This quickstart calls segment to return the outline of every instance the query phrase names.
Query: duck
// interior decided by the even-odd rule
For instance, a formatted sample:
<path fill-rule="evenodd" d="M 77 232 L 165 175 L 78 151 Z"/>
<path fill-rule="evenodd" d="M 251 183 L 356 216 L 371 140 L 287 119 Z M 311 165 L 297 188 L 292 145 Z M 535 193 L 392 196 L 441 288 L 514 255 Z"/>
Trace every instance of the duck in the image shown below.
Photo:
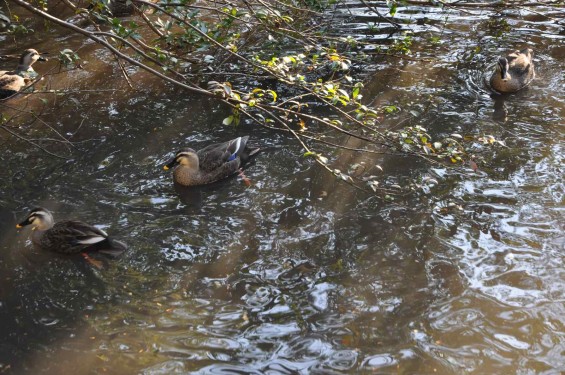
<path fill-rule="evenodd" d="M 8 98 L 17 93 L 26 86 L 29 81 L 37 77 L 38 73 L 33 70 L 32 65 L 37 61 L 47 61 L 47 59 L 40 54 L 36 49 L 26 49 L 21 56 L 16 70 L 12 71 L 0 71 L 0 99 Z"/>
<path fill-rule="evenodd" d="M 533 60 L 533 50 L 529 48 L 517 50 L 503 57 L 500 57 L 497 63 L 496 69 L 490 79 L 490 84 L 493 89 L 500 93 L 511 93 L 516 92 L 527 86 L 535 78 L 535 74 Z"/>
<path fill-rule="evenodd" d="M 260 148 L 250 148 L 247 144 L 250 136 L 243 136 L 225 142 L 219 143 L 211 144 L 202 149 L 196 151 L 190 148 L 184 148 L 176 152 L 175 156 L 164 165 L 164 170 L 168 170 L 174 167 L 173 176 L 174 182 L 182 186 L 199 186 L 212 183 L 228 177 L 236 173 L 251 157 L 256 155 L 260 150 Z"/>
<path fill-rule="evenodd" d="M 32 225 L 32 230 L 31 239 L 34 245 L 44 250 L 64 254 L 76 254 L 94 251 L 112 255 L 118 255 L 127 249 L 127 245 L 122 242 L 110 238 L 106 232 L 93 226 L 80 221 L 71 220 L 55 222 L 52 213 L 48 210 L 42 207 L 38 207 L 31 210 L 24 220 L 16 225 L 18 229 L 28 225 Z"/>

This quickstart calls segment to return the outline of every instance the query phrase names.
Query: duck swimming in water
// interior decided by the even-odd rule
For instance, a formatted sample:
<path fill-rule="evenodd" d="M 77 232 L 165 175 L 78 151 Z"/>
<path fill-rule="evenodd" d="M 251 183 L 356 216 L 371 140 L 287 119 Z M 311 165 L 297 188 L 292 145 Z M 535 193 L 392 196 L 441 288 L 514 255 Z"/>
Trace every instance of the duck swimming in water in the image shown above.
<path fill-rule="evenodd" d="M 535 77 L 535 74 L 533 62 L 533 50 L 528 48 L 519 51 L 517 50 L 503 57 L 500 57 L 497 63 L 496 69 L 490 79 L 490 87 L 500 93 L 510 93 L 518 91 L 530 84 Z"/>
<path fill-rule="evenodd" d="M 173 174 L 174 182 L 184 186 L 197 186 L 212 183 L 225 178 L 237 172 L 248 160 L 251 157 L 259 152 L 260 148 L 249 148 L 247 144 L 249 137 L 244 136 L 221 143 L 212 144 L 198 151 L 188 148 L 179 150 L 173 158 L 168 161 L 164 168 L 166 170 L 175 167 Z"/>
<path fill-rule="evenodd" d="M 44 250 L 65 254 L 75 254 L 92 251 L 96 251 L 113 255 L 117 255 L 128 248 L 125 244 L 109 237 L 107 233 L 100 229 L 88 224 L 75 220 L 62 221 L 55 223 L 53 216 L 50 211 L 44 208 L 39 207 L 33 209 L 22 222 L 16 225 L 17 229 L 28 225 L 32 225 L 32 230 L 31 239 L 33 244 Z"/>
<path fill-rule="evenodd" d="M 0 71 L 0 99 L 4 99 L 12 96 L 17 93 L 29 83 L 29 81 L 35 79 L 38 73 L 33 70 L 32 65 L 37 61 L 47 61 L 47 59 L 43 57 L 34 49 L 28 49 L 23 52 L 20 58 L 17 68 L 13 71 Z"/>

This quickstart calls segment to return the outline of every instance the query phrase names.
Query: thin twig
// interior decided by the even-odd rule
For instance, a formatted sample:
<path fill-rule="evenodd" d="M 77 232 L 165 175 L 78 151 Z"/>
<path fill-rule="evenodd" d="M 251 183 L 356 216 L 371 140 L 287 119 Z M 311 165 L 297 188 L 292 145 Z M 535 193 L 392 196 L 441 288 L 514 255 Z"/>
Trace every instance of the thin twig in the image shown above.
<path fill-rule="evenodd" d="M 15 137 L 36 147 L 50 155 L 60 159 L 69 160 L 69 158 L 62 156 L 56 154 L 51 152 L 40 145 L 31 140 L 28 139 L 16 133 L 3 125 L 0 125 L 0 129 L 2 129 Z"/>

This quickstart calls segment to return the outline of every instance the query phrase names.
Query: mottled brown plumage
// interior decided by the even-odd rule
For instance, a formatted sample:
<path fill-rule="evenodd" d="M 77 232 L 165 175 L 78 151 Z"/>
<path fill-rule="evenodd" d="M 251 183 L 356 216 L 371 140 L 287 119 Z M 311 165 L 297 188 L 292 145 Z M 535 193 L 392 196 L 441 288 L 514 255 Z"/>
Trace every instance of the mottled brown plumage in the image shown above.
<path fill-rule="evenodd" d="M 504 57 L 499 58 L 495 72 L 492 75 L 490 79 L 490 84 L 493 89 L 501 93 L 510 93 L 518 91 L 530 84 L 531 81 L 535 78 L 535 74 L 533 62 L 533 50 L 528 48 L 519 51 L 515 51 Z"/>
<path fill-rule="evenodd" d="M 121 252 L 126 249 L 126 245 L 119 241 L 113 240 L 103 231 L 91 225 L 78 221 L 71 220 L 67 221 L 62 221 L 55 223 L 52 215 L 49 211 L 43 208 L 34 208 L 28 215 L 25 220 L 17 225 L 18 228 L 28 225 L 33 225 L 31 239 L 34 244 L 44 250 L 67 254 L 74 254 L 89 251 L 97 251 L 114 254 Z"/>
<path fill-rule="evenodd" d="M 17 93 L 28 84 L 28 82 L 36 77 L 37 73 L 33 70 L 32 66 L 37 60 L 46 61 L 35 49 L 28 49 L 21 55 L 18 66 L 15 71 L 0 71 L 0 99 L 5 99 Z"/>
<path fill-rule="evenodd" d="M 258 148 L 252 149 L 247 146 L 249 136 L 244 136 L 222 143 L 212 144 L 198 151 L 188 148 L 179 150 L 174 157 L 164 167 L 165 170 L 175 167 L 173 174 L 174 180 L 177 183 L 184 186 L 195 186 L 209 184 L 225 178 L 237 172 L 251 156 L 255 155 L 259 150 Z"/>

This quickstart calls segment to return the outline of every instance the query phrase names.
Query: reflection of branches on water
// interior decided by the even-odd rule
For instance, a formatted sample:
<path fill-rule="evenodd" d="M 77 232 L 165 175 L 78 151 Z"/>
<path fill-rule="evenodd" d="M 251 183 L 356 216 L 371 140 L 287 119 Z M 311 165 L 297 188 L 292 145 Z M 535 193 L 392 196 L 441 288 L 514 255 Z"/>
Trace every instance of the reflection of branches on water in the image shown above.
<path fill-rule="evenodd" d="M 2 123 L 0 124 L 0 128 L 5 132 L 18 139 L 32 145 L 42 151 L 52 156 L 63 159 L 68 159 L 68 157 L 63 156 L 48 150 L 41 144 L 46 142 L 51 143 L 63 144 L 67 147 L 67 151 L 71 152 L 71 149 L 76 149 L 76 146 L 66 138 L 55 128 L 41 118 L 41 116 L 46 107 L 44 102 L 40 111 L 31 110 L 27 110 L 28 102 L 26 99 L 22 108 L 18 108 L 9 104 L 0 102 L 0 107 L 14 113 L 11 117 L 7 118 L 2 113 Z M 39 139 L 29 138 L 19 133 L 18 130 L 22 128 L 22 122 L 20 119 L 24 117 L 31 117 L 31 119 L 26 125 L 28 128 L 37 122 L 43 125 L 56 135 L 57 138 L 44 137 Z M 12 122 L 16 122 L 17 119 L 17 125 L 11 126 Z M 36 82 L 40 80 L 37 78 Z"/>
<path fill-rule="evenodd" d="M 64 159 L 70 159 L 66 157 L 61 155 L 56 154 L 48 150 L 35 141 L 24 137 L 12 130 L 8 127 L 4 125 L 0 125 L 0 128 L 18 139 L 30 144 L 35 147 L 48 154 L 57 158 Z"/>

